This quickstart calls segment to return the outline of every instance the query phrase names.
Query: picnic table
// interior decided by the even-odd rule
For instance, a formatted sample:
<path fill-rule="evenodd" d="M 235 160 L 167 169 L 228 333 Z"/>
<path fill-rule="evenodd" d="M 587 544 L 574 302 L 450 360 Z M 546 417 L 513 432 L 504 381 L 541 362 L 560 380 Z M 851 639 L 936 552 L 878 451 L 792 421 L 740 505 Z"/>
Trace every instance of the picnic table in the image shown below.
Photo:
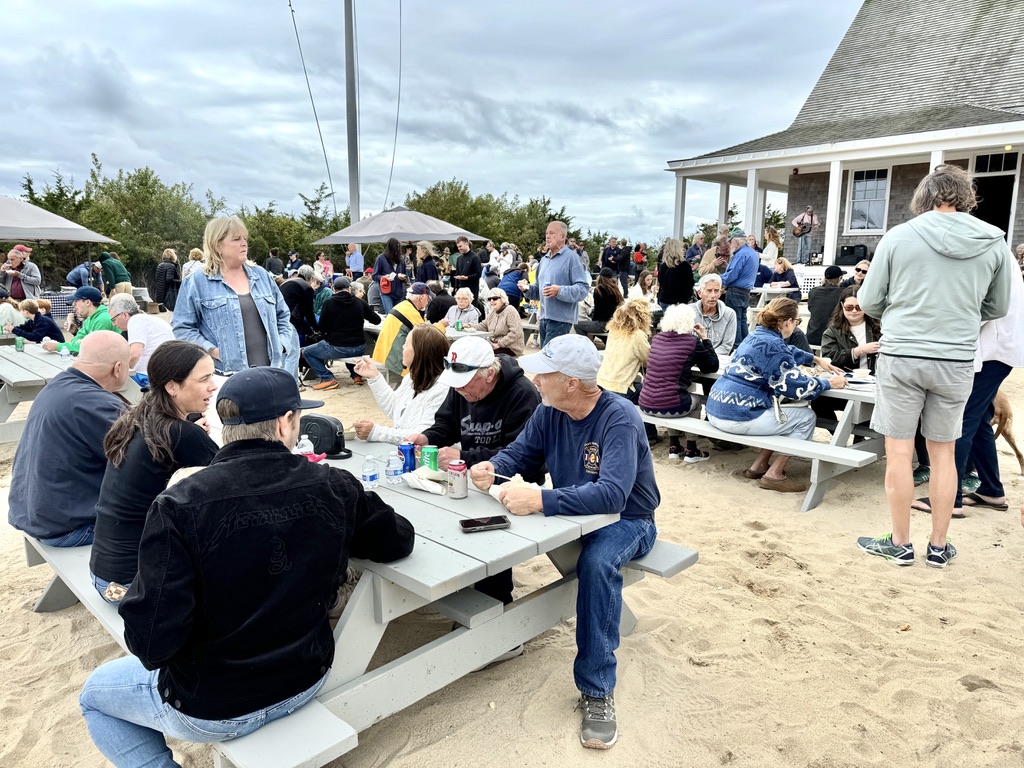
<path fill-rule="evenodd" d="M 469 330 L 470 329 L 459 331 L 452 326 L 450 326 L 445 329 L 445 335 L 451 340 L 468 337 L 477 337 L 485 339 L 489 339 L 493 337 L 493 333 L 489 331 Z"/>
<path fill-rule="evenodd" d="M 48 382 L 71 365 L 75 358 L 71 356 L 63 358 L 58 354 L 45 351 L 38 344 L 26 343 L 23 352 L 18 352 L 13 345 L 0 346 L 0 443 L 10 443 L 19 441 L 25 425 L 25 420 L 7 421 L 19 403 L 32 401 Z M 129 378 L 120 392 L 129 402 L 137 402 L 141 395 L 141 391 L 136 383 Z"/>

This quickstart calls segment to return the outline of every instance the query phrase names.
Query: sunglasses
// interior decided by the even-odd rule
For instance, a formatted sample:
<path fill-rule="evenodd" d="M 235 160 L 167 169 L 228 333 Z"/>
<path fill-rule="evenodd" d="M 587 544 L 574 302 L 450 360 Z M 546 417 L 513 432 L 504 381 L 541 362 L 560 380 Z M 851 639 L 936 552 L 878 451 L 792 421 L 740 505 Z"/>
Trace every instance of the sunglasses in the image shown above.
<path fill-rule="evenodd" d="M 465 373 L 476 370 L 479 370 L 481 366 L 455 362 L 452 362 L 445 358 L 444 363 L 445 370 L 450 370 L 456 373 Z"/>
<path fill-rule="evenodd" d="M 501 297 L 489 297 L 488 300 L 490 302 L 494 302 L 502 300 L 499 298 Z"/>
<path fill-rule="evenodd" d="M 866 269 L 855 268 L 854 271 L 859 274 L 867 274 L 868 269 L 867 271 Z"/>
<path fill-rule="evenodd" d="M 863 311 L 859 305 L 843 305 L 843 309 L 847 311 L 852 311 L 850 312 L 858 311 L 856 312 Z"/>

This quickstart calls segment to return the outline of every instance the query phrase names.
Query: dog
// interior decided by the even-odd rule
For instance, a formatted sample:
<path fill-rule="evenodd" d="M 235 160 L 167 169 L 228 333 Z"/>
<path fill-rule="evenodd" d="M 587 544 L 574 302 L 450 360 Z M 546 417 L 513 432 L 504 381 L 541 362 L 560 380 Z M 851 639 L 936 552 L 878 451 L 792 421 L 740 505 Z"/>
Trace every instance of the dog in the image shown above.
<path fill-rule="evenodd" d="M 1012 450 L 1017 459 L 1022 476 L 1024 473 L 1024 456 L 1018 448 L 1015 439 L 1012 428 L 1013 415 L 1011 406 L 1007 395 L 1000 389 L 993 400 L 994 414 L 991 425 L 996 427 L 995 434 L 997 440 L 1001 435 Z"/>

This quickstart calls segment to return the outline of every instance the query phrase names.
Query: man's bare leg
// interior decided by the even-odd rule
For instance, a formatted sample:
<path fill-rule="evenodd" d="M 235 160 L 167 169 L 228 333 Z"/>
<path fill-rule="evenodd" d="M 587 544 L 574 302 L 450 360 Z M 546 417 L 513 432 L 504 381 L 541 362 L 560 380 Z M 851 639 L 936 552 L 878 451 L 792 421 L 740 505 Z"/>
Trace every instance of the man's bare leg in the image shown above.
<path fill-rule="evenodd" d="M 931 505 L 932 529 L 930 543 L 936 547 L 945 547 L 956 495 L 957 477 L 955 462 L 955 442 L 939 442 L 927 440 L 928 453 L 931 460 L 931 477 L 929 481 L 929 497 Z"/>
<path fill-rule="evenodd" d="M 913 454 L 913 438 L 901 439 L 885 436 L 886 460 L 887 461 L 885 479 L 886 496 L 890 511 L 892 527 L 892 543 L 901 546 L 910 544 L 910 512 L 914 489 L 912 460 Z M 948 528 L 949 517 L 952 513 L 952 500 L 945 520 Z M 955 486 L 955 466 L 953 473 Z"/>

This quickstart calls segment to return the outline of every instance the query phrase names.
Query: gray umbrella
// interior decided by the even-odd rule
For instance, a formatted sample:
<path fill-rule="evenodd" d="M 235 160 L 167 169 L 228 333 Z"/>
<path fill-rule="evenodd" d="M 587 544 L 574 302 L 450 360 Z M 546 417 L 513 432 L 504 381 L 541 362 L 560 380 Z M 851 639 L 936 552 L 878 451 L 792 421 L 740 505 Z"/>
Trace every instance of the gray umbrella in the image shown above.
<path fill-rule="evenodd" d="M 117 241 L 94 232 L 59 216 L 29 203 L 13 198 L 0 196 L 0 242 L 29 241 L 117 243 Z"/>
<path fill-rule="evenodd" d="M 464 236 L 471 240 L 480 241 L 488 239 L 426 214 L 410 210 L 402 206 L 397 206 L 360 221 L 313 243 L 313 245 L 359 243 L 382 243 L 393 237 L 401 241 L 451 241 L 460 236 Z"/>

